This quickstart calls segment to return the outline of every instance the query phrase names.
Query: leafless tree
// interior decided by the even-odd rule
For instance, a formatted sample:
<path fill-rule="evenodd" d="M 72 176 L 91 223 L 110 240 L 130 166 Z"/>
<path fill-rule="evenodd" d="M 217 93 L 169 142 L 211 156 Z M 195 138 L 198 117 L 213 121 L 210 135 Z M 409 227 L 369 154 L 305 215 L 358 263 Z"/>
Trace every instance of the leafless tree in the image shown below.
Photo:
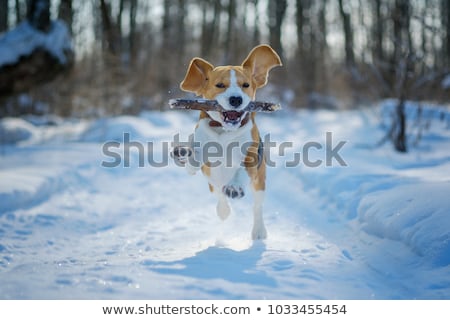
<path fill-rule="evenodd" d="M 65 22 L 71 34 L 72 34 L 73 18 L 73 13 L 72 0 L 60 0 L 60 3 L 58 11 L 58 18 Z"/>
<path fill-rule="evenodd" d="M 220 23 L 221 11 L 222 10 L 221 1 L 206 0 L 201 3 L 202 9 L 202 16 L 201 39 L 201 52 L 202 56 L 210 56 L 212 52 L 212 48 L 218 45 L 218 41 L 217 36 Z"/>
<path fill-rule="evenodd" d="M 27 19 L 30 24 L 35 28 L 41 31 L 46 32 L 50 29 L 50 0 L 29 0 L 27 8 Z"/>
<path fill-rule="evenodd" d="M 4 31 L 8 30 L 8 0 L 0 0 L 0 33 Z"/>
<path fill-rule="evenodd" d="M 351 18 L 350 11 L 348 7 L 344 6 L 343 0 L 339 0 L 339 11 L 342 19 L 343 27 L 345 42 L 345 59 L 347 67 L 353 67 L 355 64 L 354 45 L 353 34 L 353 30 L 351 22 Z"/>
<path fill-rule="evenodd" d="M 286 12 L 287 6 L 287 0 L 269 0 L 268 7 L 268 16 L 270 40 L 270 43 L 280 56 L 283 61 L 284 59 L 284 52 L 283 47 L 281 42 L 282 28 Z"/>

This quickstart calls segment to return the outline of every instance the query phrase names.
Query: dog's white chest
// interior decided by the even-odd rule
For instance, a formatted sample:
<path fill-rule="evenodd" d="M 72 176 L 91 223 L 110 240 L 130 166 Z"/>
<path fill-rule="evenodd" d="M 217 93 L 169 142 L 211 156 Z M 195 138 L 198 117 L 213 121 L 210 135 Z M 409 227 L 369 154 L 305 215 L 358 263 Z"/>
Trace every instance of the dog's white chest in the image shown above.
<path fill-rule="evenodd" d="M 221 129 L 210 128 L 208 119 L 201 119 L 198 127 L 195 132 L 195 145 L 194 143 L 195 157 L 210 168 L 205 173 L 208 177 L 209 183 L 215 187 L 220 189 L 234 178 L 239 170 L 243 170 L 243 162 L 247 153 L 248 148 L 252 142 L 251 130 L 252 124 L 248 123 L 242 127 L 235 131 L 224 131 Z"/>

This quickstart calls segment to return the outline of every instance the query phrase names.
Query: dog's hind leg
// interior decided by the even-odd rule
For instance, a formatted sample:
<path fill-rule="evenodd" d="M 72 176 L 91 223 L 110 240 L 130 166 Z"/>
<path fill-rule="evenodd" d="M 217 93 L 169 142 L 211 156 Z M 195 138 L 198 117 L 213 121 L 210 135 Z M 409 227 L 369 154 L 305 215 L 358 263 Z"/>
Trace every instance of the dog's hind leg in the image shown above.
<path fill-rule="evenodd" d="M 254 190 L 253 194 L 254 198 L 253 219 L 252 240 L 264 239 L 268 238 L 267 237 L 267 232 L 264 224 L 263 217 L 263 203 L 265 194 L 265 190 Z"/>
<path fill-rule="evenodd" d="M 225 195 L 221 193 L 217 193 L 218 195 L 218 201 L 216 209 L 217 213 L 217 214 L 222 220 L 226 220 L 230 214 L 231 210 L 227 199 Z"/>
<path fill-rule="evenodd" d="M 252 182 L 252 186 L 254 202 L 253 213 L 253 219 L 252 240 L 267 239 L 267 232 L 264 224 L 263 215 L 263 205 L 265 194 L 265 190 L 266 168 L 265 159 L 263 158 L 261 163 L 259 167 L 252 166 L 246 167 Z"/>

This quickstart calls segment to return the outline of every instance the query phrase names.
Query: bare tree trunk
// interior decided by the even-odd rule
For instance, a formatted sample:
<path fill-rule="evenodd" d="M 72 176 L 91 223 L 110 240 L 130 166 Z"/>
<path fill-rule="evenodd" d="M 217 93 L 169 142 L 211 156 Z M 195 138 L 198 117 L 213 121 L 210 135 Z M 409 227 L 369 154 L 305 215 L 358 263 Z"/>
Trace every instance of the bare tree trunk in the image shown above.
<path fill-rule="evenodd" d="M 373 15 L 374 13 L 373 22 L 373 31 L 372 29 L 373 37 L 373 43 L 372 56 L 374 62 L 381 63 L 384 59 L 383 41 L 384 33 L 384 26 L 381 8 L 382 2 L 381 0 L 375 0 L 373 3 Z"/>
<path fill-rule="evenodd" d="M 302 58 L 305 50 L 304 29 L 305 24 L 306 26 L 307 21 L 304 20 L 306 20 L 305 9 L 305 1 L 303 0 L 296 0 L 296 17 L 297 39 L 297 46 L 300 54 L 300 58 Z"/>
<path fill-rule="evenodd" d="M 209 4 L 206 0 L 202 4 L 202 26 L 201 30 L 202 30 L 200 41 L 201 51 L 201 55 L 204 56 L 209 56 L 210 48 L 211 48 L 210 43 L 210 39 L 212 39 L 212 33 L 210 29 L 210 24 L 207 17 L 208 16 Z"/>
<path fill-rule="evenodd" d="M 230 64 L 234 58 L 236 54 L 236 44 L 234 40 L 236 31 L 235 29 L 236 7 L 236 0 L 229 0 L 227 14 L 228 12 L 228 19 L 226 37 L 225 44 L 225 48 L 224 64 Z"/>
<path fill-rule="evenodd" d="M 117 15 L 116 22 L 117 20 L 117 26 L 118 32 L 121 37 L 122 33 L 122 17 L 124 6 L 124 1 L 126 0 L 120 0 L 119 3 L 119 9 Z"/>
<path fill-rule="evenodd" d="M 287 0 L 269 0 L 268 8 L 269 26 L 269 31 L 270 43 L 283 61 L 284 57 L 284 53 L 281 41 L 281 30 L 286 11 L 287 7 Z"/>
<path fill-rule="evenodd" d="M 8 30 L 8 0 L 0 0 L 0 33 L 4 31 Z"/>
<path fill-rule="evenodd" d="M 355 64 L 354 50 L 353 43 L 353 33 L 350 14 L 343 5 L 343 1 L 339 0 L 339 10 L 343 23 L 343 28 L 345 40 L 345 59 L 347 67 L 353 67 Z"/>
<path fill-rule="evenodd" d="M 410 11 L 410 5 L 408 0 L 395 0 L 394 19 L 394 59 L 396 86 L 396 91 L 398 99 L 398 104 L 396 110 L 397 131 L 393 138 L 393 142 L 396 150 L 400 152 L 407 152 L 406 131 L 406 118 L 404 104 L 407 94 L 407 77 L 410 67 L 412 52 L 412 46 L 411 35 L 409 30 L 411 9 Z"/>
<path fill-rule="evenodd" d="M 442 51 L 443 53 L 445 67 L 450 69 L 450 4 L 448 0 L 441 0 L 441 21 L 444 31 L 443 29 L 444 36 L 442 48 L 444 49 Z"/>
<path fill-rule="evenodd" d="M 175 0 L 163 0 L 163 6 L 164 10 L 161 30 L 162 44 L 159 50 L 159 56 L 156 60 L 157 62 L 158 86 L 161 93 L 160 98 L 162 100 L 157 103 L 162 103 L 167 100 L 174 84 L 172 81 L 172 76 L 173 68 L 167 68 L 167 61 L 174 60 L 177 54 L 176 51 L 176 43 L 173 34 L 176 23 L 173 19 L 174 15 L 174 6 Z"/>
<path fill-rule="evenodd" d="M 258 9 L 258 0 L 251 0 L 253 4 L 254 8 L 255 16 L 254 26 L 252 39 L 253 45 L 254 46 L 260 43 L 260 37 L 261 39 L 259 25 L 260 19 Z"/>
<path fill-rule="evenodd" d="M 119 31 L 117 27 L 114 23 L 111 17 L 111 11 L 110 4 L 104 0 L 100 0 L 100 7 L 102 19 L 102 31 L 106 42 L 106 46 L 109 52 L 114 55 L 118 55 L 120 52 L 120 36 L 118 33 Z"/>
<path fill-rule="evenodd" d="M 318 16 L 318 34 L 316 38 L 317 47 L 318 47 L 317 53 L 316 72 L 319 76 L 320 85 L 322 90 L 327 91 L 328 87 L 328 73 L 326 60 L 328 51 L 327 34 L 326 11 L 327 0 L 322 0 L 320 4 Z"/>
<path fill-rule="evenodd" d="M 21 0 L 15 0 L 15 10 L 16 20 L 16 24 L 18 24 L 22 21 L 23 17 L 22 8 L 20 1 Z"/>
<path fill-rule="evenodd" d="M 213 47 L 219 44 L 219 37 L 218 35 L 220 31 L 221 19 L 221 14 L 223 9 L 222 0 L 213 0 L 214 6 L 214 12 L 213 19 L 211 27 L 213 34 L 211 43 Z"/>
<path fill-rule="evenodd" d="M 412 52 L 412 44 L 411 35 L 409 30 L 410 20 L 410 16 L 411 12 L 410 7 L 409 0 L 396 0 L 393 12 L 394 36 L 394 51 L 392 59 L 392 64 L 393 66 L 397 65 L 400 60 L 404 57 L 408 55 Z"/>
<path fill-rule="evenodd" d="M 408 71 L 409 57 L 404 57 L 399 60 L 396 69 L 396 80 L 395 89 L 398 99 L 397 105 L 396 107 L 391 130 L 391 140 L 396 150 L 403 153 L 407 152 L 406 120 L 405 107 L 405 102 L 407 94 L 407 75 Z"/>
<path fill-rule="evenodd" d="M 169 50 L 170 46 L 171 39 L 170 34 L 170 24 L 171 20 L 170 13 L 170 9 L 172 4 L 172 0 L 164 0 L 163 5 L 164 11 L 162 25 L 161 29 L 162 37 L 162 50 L 164 51 Z"/>
<path fill-rule="evenodd" d="M 202 56 L 209 57 L 211 54 L 212 48 L 218 44 L 217 37 L 218 31 L 217 33 L 218 26 L 220 23 L 220 16 L 222 8 L 221 2 L 220 0 L 214 1 L 208 0 L 202 1 L 202 19 L 201 48 L 201 52 Z M 213 15 L 212 19 L 208 17 L 211 10 L 213 10 Z"/>
<path fill-rule="evenodd" d="M 133 64 L 136 57 L 137 48 L 136 45 L 136 36 L 137 38 L 136 29 L 136 24 L 137 4 L 137 0 L 130 0 L 129 17 L 129 25 L 130 29 L 129 34 L 129 51 L 132 62 Z"/>
<path fill-rule="evenodd" d="M 404 105 L 408 92 L 407 84 L 408 75 L 412 67 L 412 57 L 413 53 L 412 46 L 412 42 L 409 28 L 411 11 L 409 1 L 407 0 L 396 0 L 392 14 L 393 26 L 394 50 L 391 59 L 391 67 L 394 71 L 394 81 L 393 85 L 395 95 L 398 99 L 398 103 L 396 107 L 396 113 L 393 120 L 393 133 L 391 139 L 396 150 L 400 152 L 407 152 L 406 129 L 406 118 Z"/>
<path fill-rule="evenodd" d="M 446 38 L 445 40 L 447 52 L 447 68 L 450 68 L 450 4 L 447 0 L 446 7 Z"/>
<path fill-rule="evenodd" d="M 316 70 L 314 62 L 315 57 L 313 55 L 315 43 L 313 43 L 314 39 L 313 31 L 311 27 L 311 19 L 310 21 L 311 14 L 312 0 L 296 0 L 296 21 L 297 33 L 298 61 L 299 70 L 298 71 L 301 76 L 302 89 L 308 94 L 316 90 L 316 76 L 315 72 Z"/>
<path fill-rule="evenodd" d="M 177 59 L 179 60 L 184 56 L 186 40 L 185 23 L 185 18 L 187 14 L 185 3 L 185 0 L 178 0 L 178 8 L 176 22 L 176 31 L 177 55 Z"/>
<path fill-rule="evenodd" d="M 58 18 L 65 22 L 70 33 L 71 35 L 72 33 L 73 21 L 73 17 L 72 0 L 61 0 L 58 12 Z"/>
<path fill-rule="evenodd" d="M 35 28 L 41 31 L 46 32 L 50 29 L 50 0 L 29 0 L 27 8 L 27 19 L 30 24 Z"/>
<path fill-rule="evenodd" d="M 406 131 L 406 124 L 405 105 L 404 107 L 405 101 L 405 97 L 401 96 L 396 107 L 396 130 L 394 131 L 393 142 L 395 149 L 400 152 L 407 152 Z"/>
<path fill-rule="evenodd" d="M 421 13 L 421 35 L 420 33 L 421 39 L 421 44 L 420 46 L 422 59 L 426 59 L 429 53 L 428 51 L 429 43 L 427 35 L 427 26 L 425 20 L 425 19 L 427 12 L 427 8 L 429 8 L 430 2 L 429 0 L 425 0 L 425 6 L 422 8 Z M 420 71 L 423 75 L 426 71 L 426 64 L 421 64 L 422 67 Z"/>

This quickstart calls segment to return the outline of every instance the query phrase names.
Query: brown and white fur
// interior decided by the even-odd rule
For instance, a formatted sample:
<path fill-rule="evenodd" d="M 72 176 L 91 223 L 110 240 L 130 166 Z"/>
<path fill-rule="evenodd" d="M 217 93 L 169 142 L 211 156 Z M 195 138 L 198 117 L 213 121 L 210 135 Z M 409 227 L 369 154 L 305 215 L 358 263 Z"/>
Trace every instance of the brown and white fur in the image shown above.
<path fill-rule="evenodd" d="M 207 178 L 210 190 L 218 196 L 217 213 L 220 218 L 224 220 L 230 215 L 230 208 L 227 198 L 240 198 L 244 196 L 244 186 L 246 181 L 250 180 L 254 198 L 252 239 L 265 239 L 267 234 L 263 219 L 262 207 L 265 193 L 266 165 L 262 150 L 260 135 L 255 120 L 255 114 L 241 111 L 255 98 L 256 90 L 266 85 L 269 71 L 273 67 L 282 65 L 279 56 L 269 45 L 261 45 L 254 48 L 240 66 L 221 66 L 215 67 L 203 59 L 197 57 L 191 61 L 184 79 L 180 84 L 180 88 L 185 91 L 192 92 L 206 99 L 215 99 L 227 112 L 207 111 L 201 111 L 198 124 L 195 129 L 194 138 L 189 147 L 183 146 L 174 147 L 173 154 L 176 161 L 185 165 L 190 174 L 194 174 L 200 169 Z M 222 155 L 209 161 L 203 155 L 205 145 L 212 142 L 221 147 Z"/>

